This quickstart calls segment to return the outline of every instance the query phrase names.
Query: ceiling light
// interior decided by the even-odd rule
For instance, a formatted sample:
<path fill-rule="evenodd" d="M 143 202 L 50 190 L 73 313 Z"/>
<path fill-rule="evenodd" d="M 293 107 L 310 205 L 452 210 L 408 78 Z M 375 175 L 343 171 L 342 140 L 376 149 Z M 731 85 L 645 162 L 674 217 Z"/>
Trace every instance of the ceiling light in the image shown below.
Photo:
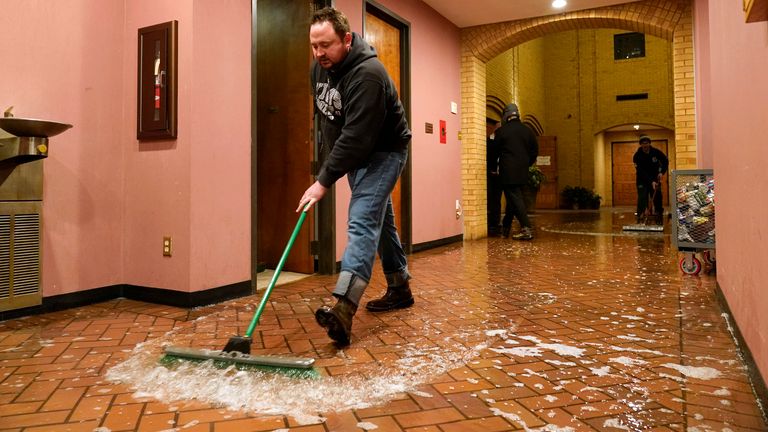
<path fill-rule="evenodd" d="M 567 4 L 566 0 L 554 0 L 552 3 L 552 7 L 557 8 L 562 8 L 566 6 Z"/>
<path fill-rule="evenodd" d="M 632 127 L 636 130 L 639 130 L 640 129 L 640 125 L 638 124 L 636 124 Z"/>

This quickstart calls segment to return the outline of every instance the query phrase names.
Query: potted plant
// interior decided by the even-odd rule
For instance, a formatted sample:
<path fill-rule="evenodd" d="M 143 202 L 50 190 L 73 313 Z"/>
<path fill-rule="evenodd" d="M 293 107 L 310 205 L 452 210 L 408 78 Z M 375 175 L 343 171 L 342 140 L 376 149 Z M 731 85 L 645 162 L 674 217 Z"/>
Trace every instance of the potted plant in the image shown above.
<path fill-rule="evenodd" d="M 584 187 L 578 186 L 575 187 L 571 186 L 567 186 L 562 190 L 561 195 L 566 208 L 581 209 L 599 209 L 602 198 L 600 195 Z"/>
<path fill-rule="evenodd" d="M 542 183 L 546 181 L 546 176 L 536 164 L 529 167 L 527 184 L 524 185 L 522 189 L 524 201 L 526 206 L 526 210 L 531 214 L 535 208 L 537 195 Z"/>

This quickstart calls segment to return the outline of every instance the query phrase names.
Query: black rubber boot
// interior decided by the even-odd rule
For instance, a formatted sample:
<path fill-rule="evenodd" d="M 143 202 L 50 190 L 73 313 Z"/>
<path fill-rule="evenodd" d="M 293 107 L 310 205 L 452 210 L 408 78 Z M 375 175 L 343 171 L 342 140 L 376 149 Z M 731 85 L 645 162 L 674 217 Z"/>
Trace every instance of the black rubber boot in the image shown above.
<path fill-rule="evenodd" d="M 395 287 L 388 287 L 386 292 L 382 298 L 369 301 L 366 305 L 367 310 L 375 312 L 380 312 L 406 308 L 414 304 L 414 299 L 411 291 L 409 287 L 409 283 L 406 280 L 405 284 Z"/>
<path fill-rule="evenodd" d="M 318 324 L 326 329 L 328 336 L 340 345 L 344 346 L 350 344 L 352 321 L 357 309 L 357 305 L 343 297 L 338 299 L 337 303 L 333 307 L 323 306 L 315 312 L 315 317 Z"/>

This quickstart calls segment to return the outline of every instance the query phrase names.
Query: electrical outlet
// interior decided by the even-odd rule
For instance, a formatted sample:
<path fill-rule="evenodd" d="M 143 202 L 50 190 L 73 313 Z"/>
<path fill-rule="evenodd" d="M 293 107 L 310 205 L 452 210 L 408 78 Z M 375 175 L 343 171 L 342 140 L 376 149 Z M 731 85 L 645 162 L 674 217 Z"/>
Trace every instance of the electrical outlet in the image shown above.
<path fill-rule="evenodd" d="M 167 236 L 163 237 L 163 256 L 168 256 L 168 257 L 172 256 L 172 239 L 170 236 Z"/>

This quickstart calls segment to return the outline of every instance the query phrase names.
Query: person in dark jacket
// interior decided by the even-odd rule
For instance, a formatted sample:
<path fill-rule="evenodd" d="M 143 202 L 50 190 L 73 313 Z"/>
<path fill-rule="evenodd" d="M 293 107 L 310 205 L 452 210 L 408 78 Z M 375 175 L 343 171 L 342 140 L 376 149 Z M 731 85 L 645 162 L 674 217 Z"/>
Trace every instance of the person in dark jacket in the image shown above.
<path fill-rule="evenodd" d="M 346 15 L 328 6 L 313 14 L 310 30 L 310 42 L 314 57 L 311 74 L 316 114 L 319 118 L 319 134 L 323 146 L 330 146 L 330 151 L 321 168 L 316 182 L 307 189 L 299 201 L 297 212 L 319 201 L 336 181 L 346 174 L 351 190 L 348 218 L 348 244 L 341 260 L 341 271 L 333 294 L 338 300 L 333 307 L 323 306 L 315 312 L 316 320 L 339 345 L 350 343 L 352 320 L 371 277 L 374 260 L 378 249 L 387 284 L 387 291 L 383 297 L 367 303 L 366 308 L 375 312 L 410 307 L 414 301 L 409 285 L 410 276 L 405 255 L 398 234 L 390 195 L 405 165 L 411 133 L 394 84 L 371 46 L 358 33 L 351 33 Z"/>
<path fill-rule="evenodd" d="M 647 208 L 649 204 L 649 197 L 653 205 L 652 214 L 657 224 L 661 224 L 662 220 L 663 210 L 661 184 L 662 186 L 662 176 L 667 172 L 668 166 L 668 159 L 664 153 L 657 149 L 651 146 L 651 138 L 643 134 L 639 140 L 640 147 L 633 156 L 633 160 L 636 170 L 636 184 L 638 197 L 636 215 L 638 224 L 642 221 Z"/>
<path fill-rule="evenodd" d="M 533 232 L 522 195 L 522 186 L 528 182 L 529 169 L 536 161 L 538 154 L 538 145 L 536 137 L 532 130 L 521 122 L 517 104 L 511 103 L 505 109 L 502 120 L 504 124 L 495 132 L 495 138 L 500 152 L 499 161 L 500 180 L 506 201 L 505 215 L 502 221 L 502 237 L 508 237 L 510 233 L 513 217 L 517 217 L 521 227 L 521 231 L 512 237 L 518 240 L 533 240 Z"/>
<path fill-rule="evenodd" d="M 500 183 L 499 172 L 499 156 L 498 147 L 495 140 L 495 132 L 501 124 L 494 121 L 487 121 L 487 145 L 486 149 L 487 169 L 487 228 L 489 237 L 496 237 L 501 235 L 500 223 L 501 201 L 502 188 Z"/>

